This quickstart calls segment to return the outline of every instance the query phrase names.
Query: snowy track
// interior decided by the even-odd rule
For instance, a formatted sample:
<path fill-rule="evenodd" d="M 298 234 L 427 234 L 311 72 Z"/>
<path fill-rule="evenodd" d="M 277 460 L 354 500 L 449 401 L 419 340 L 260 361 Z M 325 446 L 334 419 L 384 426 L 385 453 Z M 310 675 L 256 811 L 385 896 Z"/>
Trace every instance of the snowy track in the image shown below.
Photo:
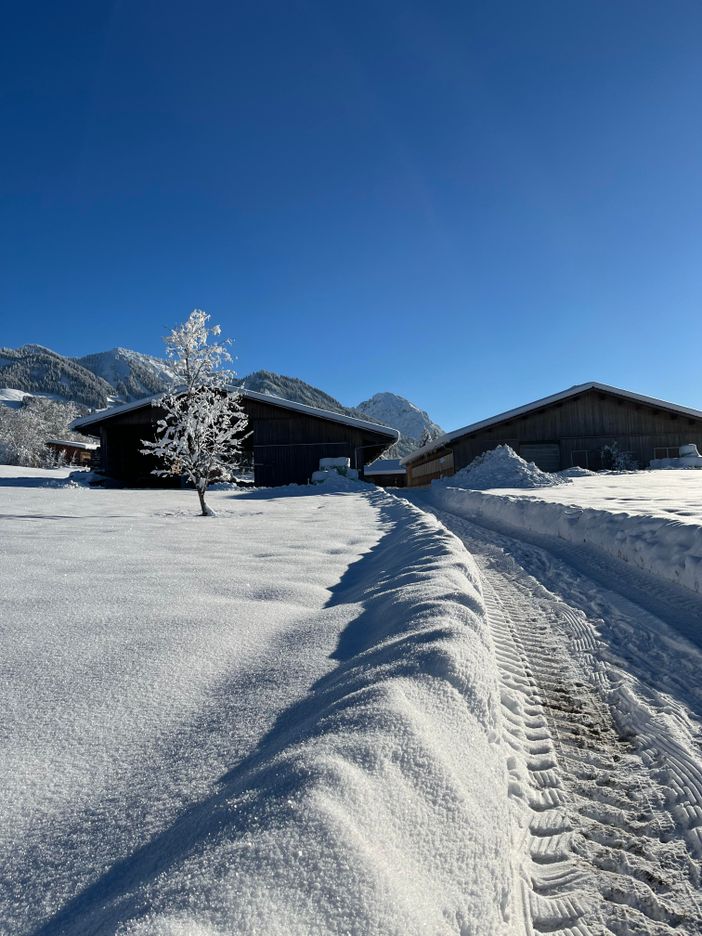
<path fill-rule="evenodd" d="M 702 782 L 699 724 L 693 714 L 700 702 L 697 650 L 678 637 L 648 609 L 662 605 L 670 612 L 685 597 L 637 574 L 622 576 L 619 568 L 597 569 L 597 558 L 550 553 L 547 549 L 479 526 L 453 514 L 434 510 L 439 519 L 463 540 L 479 565 L 502 684 L 503 733 L 513 808 L 515 844 L 522 854 L 518 885 L 525 933 L 590 934 L 694 934 L 702 932 L 702 893 L 700 889 Z M 694 598 L 681 610 L 687 628 L 695 617 Z M 617 593 L 596 581 L 604 576 L 620 584 Z"/>

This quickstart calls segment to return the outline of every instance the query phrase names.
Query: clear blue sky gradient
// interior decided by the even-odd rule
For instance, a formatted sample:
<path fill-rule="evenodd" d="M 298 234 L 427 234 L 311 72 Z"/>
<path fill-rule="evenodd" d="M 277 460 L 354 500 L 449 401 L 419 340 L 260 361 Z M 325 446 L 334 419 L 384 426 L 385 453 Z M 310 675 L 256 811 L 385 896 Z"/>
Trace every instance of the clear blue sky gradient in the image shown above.
<path fill-rule="evenodd" d="M 240 373 L 265 368 L 304 378 L 351 405 L 382 389 L 407 395 L 450 429 L 592 378 L 702 409 L 702 3 L 613 0 L 501 2 L 340 2 L 30 2 L 4 4 L 0 46 L 0 206 L 1 345 L 37 342 L 73 356 L 121 345 L 158 355 L 163 333 L 197 306 L 206 309 L 235 341 Z"/>

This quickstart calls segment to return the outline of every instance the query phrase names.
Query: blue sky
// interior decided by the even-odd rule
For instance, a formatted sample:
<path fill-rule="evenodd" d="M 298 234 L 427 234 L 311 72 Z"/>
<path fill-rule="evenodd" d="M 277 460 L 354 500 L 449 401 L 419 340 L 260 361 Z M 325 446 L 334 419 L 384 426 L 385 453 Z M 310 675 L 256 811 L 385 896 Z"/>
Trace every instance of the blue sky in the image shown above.
<path fill-rule="evenodd" d="M 236 341 L 239 373 L 265 368 L 307 379 L 350 405 L 382 389 L 407 395 L 448 430 L 591 378 L 702 408 L 702 4 L 613 0 L 530 2 L 256 2 L 63 2 L 5 4 L 0 35 L 0 237 L 1 345 L 35 342 L 75 356 L 120 345 L 160 354 L 162 335 L 196 306 L 206 309 Z"/>

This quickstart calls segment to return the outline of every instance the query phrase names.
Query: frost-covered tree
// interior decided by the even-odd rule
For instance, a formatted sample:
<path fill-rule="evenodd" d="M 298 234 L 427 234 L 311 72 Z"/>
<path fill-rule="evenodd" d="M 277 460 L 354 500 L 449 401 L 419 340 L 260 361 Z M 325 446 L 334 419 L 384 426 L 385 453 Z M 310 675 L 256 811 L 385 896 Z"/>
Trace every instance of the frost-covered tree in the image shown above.
<path fill-rule="evenodd" d="M 69 431 L 69 425 L 81 412 L 78 407 L 69 402 L 54 401 L 39 397 L 28 396 L 16 410 L 0 406 L 0 463 L 33 467 L 53 467 L 56 463 L 56 455 L 47 448 L 46 443 L 49 438 L 76 439 L 84 438 Z"/>
<path fill-rule="evenodd" d="M 233 371 L 223 369 L 222 364 L 232 359 L 226 345 L 230 343 L 210 342 L 211 337 L 218 337 L 222 331 L 219 326 L 208 327 L 209 315 L 200 310 L 194 310 L 186 322 L 174 329 L 165 339 L 167 354 L 182 385 L 162 397 L 158 402 L 165 415 L 157 424 L 157 441 L 143 440 L 143 453 L 157 456 L 161 465 L 151 473 L 162 476 L 184 476 L 196 487 L 203 516 L 214 515 L 205 498 L 207 489 L 214 480 L 229 480 L 233 470 L 241 464 L 243 444 L 248 419 L 241 405 L 241 395 L 226 388 L 227 381 L 235 376 Z"/>
<path fill-rule="evenodd" d="M 618 442 L 614 441 L 603 446 L 600 451 L 601 463 L 602 468 L 606 470 L 624 471 L 635 470 L 639 468 L 638 460 L 629 452 L 620 450 Z"/>

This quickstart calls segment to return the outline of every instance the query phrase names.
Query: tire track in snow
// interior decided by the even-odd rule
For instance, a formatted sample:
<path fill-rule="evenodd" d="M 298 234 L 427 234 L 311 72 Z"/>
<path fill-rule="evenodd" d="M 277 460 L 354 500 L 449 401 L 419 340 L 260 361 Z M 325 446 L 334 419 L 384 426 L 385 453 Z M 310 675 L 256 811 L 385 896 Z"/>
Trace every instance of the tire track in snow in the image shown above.
<path fill-rule="evenodd" d="M 702 829 L 702 760 L 652 715 L 633 690 L 631 683 L 607 663 L 608 654 L 592 620 L 543 588 L 514 558 L 525 545 L 441 511 L 434 511 L 446 526 L 462 538 L 480 566 L 502 684 L 504 734 L 517 835 L 521 842 L 520 890 L 525 932 L 568 936 L 693 934 L 702 932 L 702 901 L 700 897 L 700 833 Z"/>

